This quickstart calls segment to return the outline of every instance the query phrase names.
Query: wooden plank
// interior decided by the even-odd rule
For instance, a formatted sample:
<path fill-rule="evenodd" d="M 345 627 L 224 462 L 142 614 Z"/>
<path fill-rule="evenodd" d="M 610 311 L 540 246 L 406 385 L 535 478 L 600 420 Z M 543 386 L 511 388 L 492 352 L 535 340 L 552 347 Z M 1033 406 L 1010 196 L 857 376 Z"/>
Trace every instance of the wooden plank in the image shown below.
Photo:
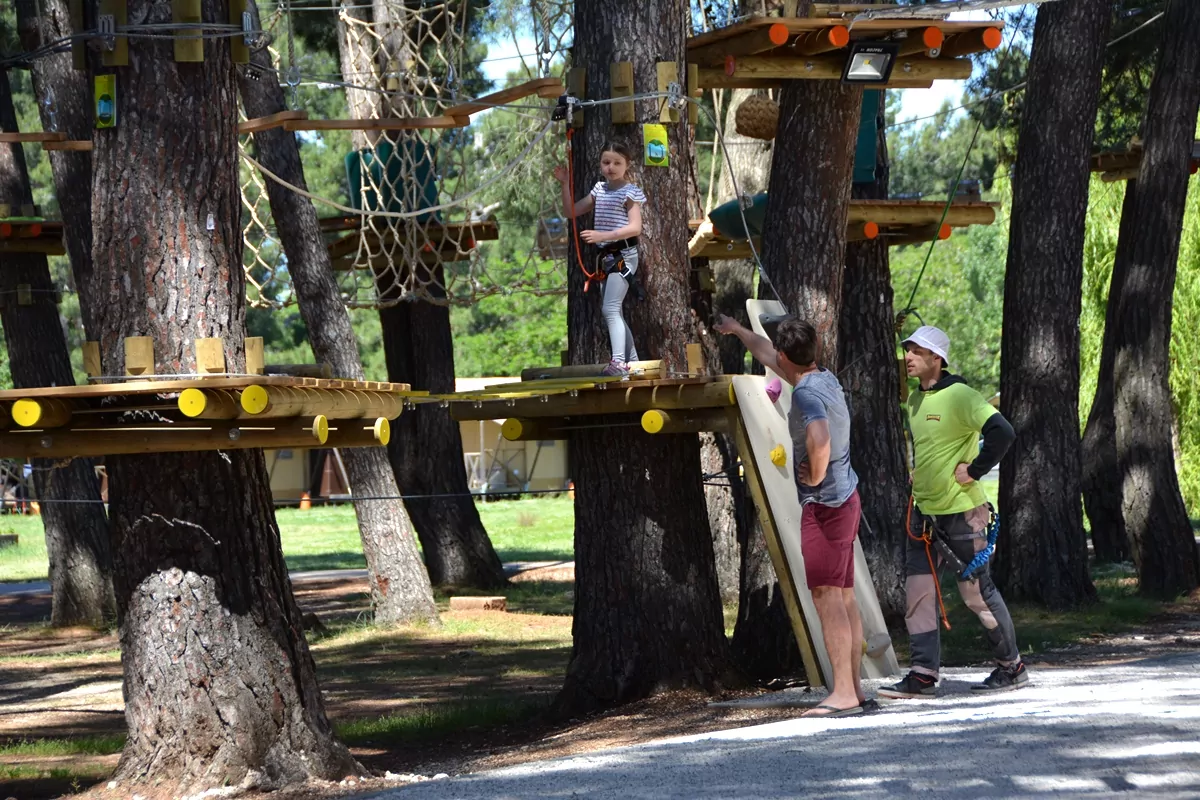
<path fill-rule="evenodd" d="M 774 518 L 743 420 L 738 414 L 732 425 L 734 437 L 746 484 L 750 491 L 780 588 L 785 607 L 799 648 L 806 675 L 811 686 L 824 686 L 827 682 L 818 662 L 810 635 L 799 604 L 799 596 L 786 555 L 781 544 L 779 531 Z"/>
<path fill-rule="evenodd" d="M 141 395 L 174 394 L 192 388 L 206 390 L 242 390 L 253 385 L 280 387 L 298 387 L 321 388 L 321 380 L 283 376 L 250 375 L 229 377 L 157 378 L 148 374 L 144 379 L 128 382 L 119 381 L 81 385 L 0 390 L 0 401 L 11 401 L 23 398 L 55 397 L 88 400 L 100 398 Z M 390 383 L 376 390 L 418 399 L 430 396 L 428 391 L 413 392 L 409 384 Z M 342 381 L 347 388 L 367 390 L 367 381 Z"/>
<path fill-rule="evenodd" d="M 787 44 L 792 35 L 787 26 L 773 19 L 771 24 L 744 32 L 736 36 L 696 47 L 688 47 L 688 61 L 700 65 L 720 66 L 728 56 L 738 57 L 758 54 L 774 50 Z"/>
<path fill-rule="evenodd" d="M 656 62 L 656 84 L 658 93 L 664 93 L 668 92 L 670 84 L 679 82 L 679 71 L 677 62 Z M 659 114 L 659 122 L 665 124 L 678 123 L 681 118 L 677 109 L 670 107 L 669 103 L 662 102 Z"/>
<path fill-rule="evenodd" d="M 38 458 L 91 457 L 106 455 L 268 448 L 272 449 L 316 447 L 323 443 L 311 425 L 298 420 L 286 420 L 268 427 L 260 423 L 251 428 L 238 423 L 216 421 L 193 425 L 84 427 L 79 425 L 40 432 L 7 432 L 0 435 L 0 457 Z"/>
<path fill-rule="evenodd" d="M 301 110 L 286 110 L 264 117 L 251 119 L 238 123 L 237 129 L 239 134 L 253 133 L 283 126 L 285 122 L 296 121 L 303 121 L 308 119 L 308 112 Z"/>
<path fill-rule="evenodd" d="M 72 68 L 76 70 L 87 70 L 87 41 L 82 37 L 74 37 L 71 42 Z M 84 0 L 68 0 L 68 10 L 72 33 L 78 33 L 84 30 Z"/>
<path fill-rule="evenodd" d="M 198 374 L 219 374 L 227 372 L 222 338 L 215 338 L 199 338 L 195 340 L 196 370 Z"/>
<path fill-rule="evenodd" d="M 453 106 L 442 112 L 447 117 L 467 117 L 478 112 L 497 106 L 512 103 L 518 100 L 534 96 L 542 98 L 557 97 L 563 93 L 563 84 L 559 78 L 539 78 L 480 97 L 473 101 Z"/>
<path fill-rule="evenodd" d="M 90 377 L 98 377 L 102 374 L 101 357 L 98 341 L 85 341 L 82 346 L 83 362 L 83 367 L 86 374 Z"/>
<path fill-rule="evenodd" d="M 0 132 L 0 143 L 40 143 L 65 141 L 67 137 L 66 133 L 62 132 L 56 132 L 36 131 L 34 132 Z"/>
<path fill-rule="evenodd" d="M 774 17 L 756 16 L 733 25 L 712 30 L 688 39 L 686 45 L 690 58 L 693 50 L 697 50 L 713 43 L 737 38 L 747 33 L 778 24 L 784 26 L 790 36 L 821 29 L 845 20 L 836 18 Z M 936 26 L 947 37 L 988 28 L 1003 30 L 1004 21 L 949 21 L 926 18 L 914 18 L 896 19 L 857 20 L 851 29 L 852 39 L 885 37 L 897 31 Z"/>
<path fill-rule="evenodd" d="M 68 140 L 64 141 L 51 141 L 43 144 L 43 149 L 47 150 L 64 151 L 85 152 L 92 151 L 93 147 L 93 140 Z"/>
<path fill-rule="evenodd" d="M 245 372 L 250 375 L 261 375 L 264 371 L 264 342 L 263 337 L 253 336 L 249 336 L 244 339 L 245 357 Z"/>
<path fill-rule="evenodd" d="M 586 99 L 586 70 L 581 67 L 575 67 L 568 71 L 566 88 L 568 93 L 578 99 Z M 580 108 L 573 111 L 573 128 L 582 128 L 584 120 L 584 110 Z"/>
<path fill-rule="evenodd" d="M 477 400 L 450 400 L 450 410 L 453 418 L 460 421 L 499 419 L 513 417 L 537 418 L 608 414 L 639 413 L 653 409 L 692 409 L 725 407 L 733 405 L 730 381 L 726 376 L 714 379 L 693 379 L 683 382 L 667 381 L 623 382 L 601 388 L 571 392 L 560 389 L 546 395 L 515 399 Z"/>
<path fill-rule="evenodd" d="M 229 39 L 232 58 L 233 63 L 242 64 L 250 63 L 250 52 L 244 36 L 236 36 Z M 246 10 L 246 0 L 229 0 L 229 23 L 241 27 L 243 23 L 243 14 Z"/>
<path fill-rule="evenodd" d="M 66 248 L 62 241 L 61 236 L 55 237 L 42 236 L 34 239 L 6 239 L 0 240 L 0 253 L 39 253 L 47 255 L 66 255 Z"/>
<path fill-rule="evenodd" d="M 410 130 L 425 129 L 448 129 L 465 127 L 468 120 L 446 116 L 432 116 L 428 117 L 316 120 L 311 119 L 284 121 L 283 128 L 290 131 L 343 130 L 360 131 Z"/>
<path fill-rule="evenodd" d="M 688 343 L 686 346 L 686 357 L 688 374 L 694 376 L 699 376 L 707 373 L 706 361 L 702 345 L 698 343 Z"/>
<path fill-rule="evenodd" d="M 634 85 L 633 66 L 631 62 L 617 62 L 610 65 L 610 98 L 629 97 L 633 95 Z M 635 121 L 634 103 L 629 101 L 610 103 L 611 123 L 616 124 L 629 124 Z"/>
<path fill-rule="evenodd" d="M 699 84 L 699 68 L 697 64 L 693 63 L 687 63 L 687 94 L 689 98 L 698 99 L 703 96 L 703 91 Z M 698 121 L 698 115 L 699 109 L 697 104 L 693 102 L 689 102 L 687 107 L 688 109 L 688 120 L 690 125 L 696 125 Z"/>
<path fill-rule="evenodd" d="M 107 66 L 128 66 L 128 38 L 123 35 L 115 35 L 114 40 L 114 49 L 110 51 L 102 49 L 102 65 Z M 128 24 L 127 4 L 125 0 L 100 0 L 99 15 L 112 15 L 115 21 L 115 25 L 118 29 Z M 82 28 L 75 30 L 76 33 L 82 32 Z"/>
<path fill-rule="evenodd" d="M 152 337 L 128 337 L 124 339 L 125 363 L 125 376 L 138 376 L 153 375 L 155 371 L 155 363 L 153 341 Z"/>
<path fill-rule="evenodd" d="M 533 381 L 545 379 L 578 378 L 599 378 L 608 364 L 589 364 L 554 367 L 535 367 L 523 369 L 521 373 L 522 381 Z M 630 366 L 631 370 L 638 370 L 645 373 L 656 373 L 661 371 L 662 365 L 662 360 L 631 362 Z"/>
<path fill-rule="evenodd" d="M 180 28 L 174 30 L 174 58 L 175 62 L 200 63 L 204 61 L 204 41 L 201 37 L 202 31 L 192 28 Z M 172 21 L 179 23 L 202 23 L 201 0 L 172 0 Z"/>
<path fill-rule="evenodd" d="M 736 79 L 803 80 L 840 80 L 847 56 L 840 54 L 802 58 L 786 56 L 750 56 L 733 60 L 723 71 L 724 77 Z M 916 80 L 962 80 L 971 78 L 973 66 L 969 59 L 933 59 L 922 57 L 913 57 L 898 60 L 891 76 L 907 81 Z M 705 84 L 705 76 L 712 74 L 713 70 L 700 70 L 701 82 Z"/>

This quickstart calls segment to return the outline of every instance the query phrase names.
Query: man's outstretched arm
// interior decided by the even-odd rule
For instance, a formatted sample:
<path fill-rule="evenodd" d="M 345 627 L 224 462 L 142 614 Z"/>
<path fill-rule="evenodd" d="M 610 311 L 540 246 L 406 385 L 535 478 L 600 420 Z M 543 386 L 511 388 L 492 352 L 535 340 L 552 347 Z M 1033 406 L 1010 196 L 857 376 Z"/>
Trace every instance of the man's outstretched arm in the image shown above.
<path fill-rule="evenodd" d="M 736 336 L 740 340 L 753 357 L 767 368 L 775 369 L 777 364 L 777 352 L 770 340 L 756 333 L 742 325 L 736 320 L 724 315 L 719 315 L 713 327 L 719 333 Z"/>

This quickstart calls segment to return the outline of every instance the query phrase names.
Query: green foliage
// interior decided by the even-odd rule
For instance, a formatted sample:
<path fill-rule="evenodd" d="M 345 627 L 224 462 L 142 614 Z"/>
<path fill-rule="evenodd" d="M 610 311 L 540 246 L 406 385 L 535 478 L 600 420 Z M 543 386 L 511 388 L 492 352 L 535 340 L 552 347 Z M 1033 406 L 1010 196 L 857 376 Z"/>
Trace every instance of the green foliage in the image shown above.
<path fill-rule="evenodd" d="M 998 391 L 1003 302 L 1003 288 L 1007 249 L 1007 223 L 1010 188 L 1007 179 L 997 179 L 990 199 L 1002 201 L 995 224 L 958 230 L 948 239 L 935 244 L 914 298 L 912 293 L 929 249 L 928 243 L 891 249 L 890 257 L 897 312 L 901 310 L 912 296 L 915 312 L 907 320 L 902 333 L 907 334 L 923 323 L 944 329 L 951 340 L 951 363 L 954 370 L 988 398 Z"/>
<path fill-rule="evenodd" d="M 888 92 L 887 96 L 888 146 L 891 157 L 889 188 L 892 197 L 921 197 L 925 199 L 945 199 L 948 191 L 953 190 L 960 172 L 962 181 L 978 180 L 983 191 L 991 191 L 998 160 L 995 135 L 979 130 L 976 120 L 961 114 L 950 114 L 951 104 L 944 101 L 938 117 L 923 124 L 895 124 L 899 106 L 898 92 Z"/>

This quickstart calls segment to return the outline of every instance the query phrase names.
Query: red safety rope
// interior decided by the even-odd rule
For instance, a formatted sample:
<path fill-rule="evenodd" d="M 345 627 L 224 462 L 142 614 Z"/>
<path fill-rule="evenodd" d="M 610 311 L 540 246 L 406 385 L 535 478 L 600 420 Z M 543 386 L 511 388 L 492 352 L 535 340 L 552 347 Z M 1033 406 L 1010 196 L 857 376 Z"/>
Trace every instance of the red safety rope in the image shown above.
<path fill-rule="evenodd" d="M 910 494 L 906 514 L 906 532 L 910 539 L 923 542 L 930 568 L 930 573 L 934 582 L 938 604 L 943 624 L 946 630 L 951 629 L 946 612 L 941 591 L 940 582 L 932 554 L 932 534 L 927 523 L 923 520 L 922 534 L 918 536 L 912 535 L 911 520 L 911 515 L 914 503 Z"/>
<path fill-rule="evenodd" d="M 568 187 L 568 209 L 572 228 L 574 244 L 578 262 L 581 270 L 586 277 L 584 287 L 585 294 L 593 281 L 600 283 L 599 270 L 594 273 L 588 271 L 582 255 L 576 216 L 575 212 L 572 146 L 573 128 L 568 125 L 566 129 L 567 149 Z"/>

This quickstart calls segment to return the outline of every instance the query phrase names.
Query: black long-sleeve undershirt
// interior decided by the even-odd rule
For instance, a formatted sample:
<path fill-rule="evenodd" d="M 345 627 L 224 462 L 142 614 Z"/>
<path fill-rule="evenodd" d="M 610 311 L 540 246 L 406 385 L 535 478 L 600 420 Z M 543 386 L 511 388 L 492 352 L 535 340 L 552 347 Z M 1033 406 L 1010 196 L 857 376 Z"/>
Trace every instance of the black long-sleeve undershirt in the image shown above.
<path fill-rule="evenodd" d="M 984 440 L 979 454 L 967 468 L 968 475 L 974 480 L 979 480 L 999 463 L 1015 439 L 1015 432 L 1010 424 L 999 412 L 991 416 L 983 425 L 981 431 Z"/>

